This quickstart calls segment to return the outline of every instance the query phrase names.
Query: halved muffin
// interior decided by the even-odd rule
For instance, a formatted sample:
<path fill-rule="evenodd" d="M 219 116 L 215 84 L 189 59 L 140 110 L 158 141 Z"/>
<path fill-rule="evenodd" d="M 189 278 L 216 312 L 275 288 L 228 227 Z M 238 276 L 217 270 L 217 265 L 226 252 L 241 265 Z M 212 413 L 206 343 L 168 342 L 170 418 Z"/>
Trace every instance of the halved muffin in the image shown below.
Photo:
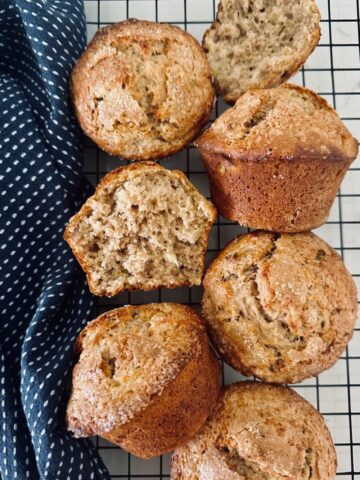
<path fill-rule="evenodd" d="M 216 216 L 216 211 L 212 204 L 198 192 L 183 172 L 168 170 L 153 162 L 144 162 L 119 168 L 106 175 L 98 186 L 94 195 L 88 199 L 81 209 L 70 221 L 66 228 L 64 237 L 87 275 L 90 290 L 96 295 L 111 297 L 124 290 L 149 290 L 164 286 L 170 288 L 185 285 L 201 285 L 209 233 Z"/>

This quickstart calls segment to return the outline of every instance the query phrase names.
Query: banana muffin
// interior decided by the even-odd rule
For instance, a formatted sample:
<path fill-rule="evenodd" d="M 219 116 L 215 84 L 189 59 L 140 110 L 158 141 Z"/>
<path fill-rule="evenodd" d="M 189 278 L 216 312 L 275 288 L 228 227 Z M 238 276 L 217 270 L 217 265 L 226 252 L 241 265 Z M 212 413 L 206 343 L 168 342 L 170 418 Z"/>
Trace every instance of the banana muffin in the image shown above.
<path fill-rule="evenodd" d="M 139 162 L 125 167 L 121 167 L 107 174 L 98 186 L 94 195 L 88 199 L 81 209 L 70 221 L 66 228 L 65 238 L 87 276 L 90 290 L 95 295 L 111 297 L 125 290 L 149 290 L 164 286 L 170 288 L 185 285 L 200 285 L 203 274 L 205 257 L 210 229 L 216 217 L 216 211 L 212 204 L 201 195 L 181 171 L 168 170 L 153 162 Z"/>
<path fill-rule="evenodd" d="M 307 59 L 318 43 L 320 38 L 320 12 L 314 0 L 221 0 L 218 6 L 217 18 L 210 28 L 206 32 L 203 39 L 203 46 L 207 55 L 215 81 L 217 93 L 223 96 L 226 101 L 233 103 L 248 89 L 277 87 L 297 72 Z"/>
<path fill-rule="evenodd" d="M 70 77 L 70 91 L 76 115 L 83 130 L 93 141 L 108 153 L 132 160 L 146 160 L 157 159 L 168 156 L 180 150 L 193 140 L 210 118 L 214 97 L 210 68 L 206 56 L 199 43 L 190 35 L 178 27 L 169 25 L 131 19 L 126 21 L 102 28 L 97 32 L 87 48 L 76 63 Z"/>
<path fill-rule="evenodd" d="M 265 381 L 277 383 L 296 383 L 315 375 L 332 366 L 340 356 L 352 336 L 357 314 L 357 294 L 355 284 L 340 257 L 327 243 L 312 233 L 294 234 L 280 234 L 264 232 L 253 232 L 234 239 L 219 255 L 210 266 L 204 278 L 203 314 L 207 322 L 212 339 L 218 350 L 231 366 L 247 376 L 253 375 Z"/>
<path fill-rule="evenodd" d="M 67 408 L 67 426 L 78 438 L 99 435 L 137 456 L 147 458 L 167 452 L 187 441 L 200 429 L 214 406 L 220 389 L 220 368 L 216 358 L 209 346 L 208 339 L 201 317 L 188 306 L 169 303 L 128 306 L 107 312 L 88 324 L 81 333 L 76 343 L 76 351 L 79 357 L 73 371 L 71 396 Z"/>
<path fill-rule="evenodd" d="M 248 227 L 273 231 L 294 232 L 311 230 L 325 223 L 341 182 L 358 151 L 358 143 L 326 101 L 310 90 L 297 86 L 288 84 L 269 90 L 253 90 L 240 97 L 235 106 L 224 113 L 196 141 L 210 179 L 212 198 L 220 214 L 226 218 Z"/>
<path fill-rule="evenodd" d="M 309 480 L 335 480 L 337 462 L 334 446 L 330 434 L 320 413 L 298 394 L 286 387 L 252 382 L 241 382 L 226 388 L 208 421 L 195 437 L 187 445 L 179 447 L 173 454 L 170 480 Z"/>

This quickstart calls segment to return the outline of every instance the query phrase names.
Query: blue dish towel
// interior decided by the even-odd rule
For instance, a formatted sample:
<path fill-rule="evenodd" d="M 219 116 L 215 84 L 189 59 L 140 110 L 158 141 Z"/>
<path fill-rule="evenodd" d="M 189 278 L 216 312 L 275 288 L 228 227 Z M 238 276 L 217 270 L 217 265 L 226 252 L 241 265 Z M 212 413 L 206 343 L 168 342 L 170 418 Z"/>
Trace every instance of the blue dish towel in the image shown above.
<path fill-rule="evenodd" d="M 0 279 L 0 480 L 32 479 L 69 480 L 110 479 L 89 440 L 76 440 L 66 431 L 65 420 L 68 380 L 73 358 L 72 349 L 77 335 L 91 315 L 92 301 L 83 277 L 62 237 L 65 224 L 88 193 L 81 179 L 82 158 L 79 132 L 69 106 L 67 82 L 71 67 L 85 45 L 86 29 L 82 2 L 78 0 L 0 0 Z"/>

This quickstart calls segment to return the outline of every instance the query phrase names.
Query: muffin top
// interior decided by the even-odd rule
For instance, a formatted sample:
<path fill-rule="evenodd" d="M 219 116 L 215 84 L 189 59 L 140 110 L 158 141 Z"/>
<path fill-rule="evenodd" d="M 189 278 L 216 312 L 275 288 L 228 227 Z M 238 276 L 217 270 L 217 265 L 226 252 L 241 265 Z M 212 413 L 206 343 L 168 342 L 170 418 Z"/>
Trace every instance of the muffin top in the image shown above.
<path fill-rule="evenodd" d="M 246 375 L 254 375 L 266 381 L 282 383 L 297 383 L 330 367 L 340 355 L 351 337 L 356 319 L 357 305 L 356 286 L 338 254 L 324 241 L 312 233 L 290 234 L 280 234 L 265 232 L 254 232 L 235 239 L 224 249 L 210 267 L 204 279 L 203 313 L 209 325 L 212 337 L 217 347 L 231 365 Z"/>
<path fill-rule="evenodd" d="M 358 144 L 342 122 L 337 114 L 324 99 L 308 89 L 290 84 L 286 84 L 280 87 L 267 90 L 252 90 L 246 93 L 237 100 L 235 106 L 225 111 L 199 138 L 196 142 L 201 152 L 215 153 L 224 155 L 224 162 L 228 159 L 235 160 L 261 161 L 271 158 L 293 161 L 299 159 L 311 161 L 312 157 L 330 161 L 341 161 L 350 162 L 357 156 Z"/>
<path fill-rule="evenodd" d="M 69 403 L 67 414 L 71 429 L 77 436 L 81 436 L 110 431 L 113 427 L 126 423 L 149 405 L 154 397 L 160 394 L 173 381 L 188 362 L 197 358 L 208 344 L 206 333 L 201 319 L 197 313 L 189 307 L 177 304 L 163 303 L 138 306 L 127 306 L 113 310 L 102 315 L 97 319 L 89 323 L 81 333 L 76 344 L 76 350 L 80 355 L 78 362 L 74 367 L 72 393 Z"/>
<path fill-rule="evenodd" d="M 92 140 L 109 153 L 133 160 L 142 160 L 162 158 L 181 149 L 194 138 L 210 117 L 214 99 L 210 68 L 206 56 L 198 42 L 189 34 L 175 26 L 132 19 L 100 29 L 76 64 L 71 75 L 70 84 L 71 94 L 77 117 L 84 131 Z"/>
<path fill-rule="evenodd" d="M 241 382 L 226 388 L 213 413 L 203 428 L 188 444 L 174 451 L 171 468 L 171 480 L 268 480 L 272 479 L 285 480 L 331 480 L 335 478 L 336 470 L 336 455 L 330 434 L 320 414 L 306 401 L 295 392 L 285 387 L 252 382 Z"/>

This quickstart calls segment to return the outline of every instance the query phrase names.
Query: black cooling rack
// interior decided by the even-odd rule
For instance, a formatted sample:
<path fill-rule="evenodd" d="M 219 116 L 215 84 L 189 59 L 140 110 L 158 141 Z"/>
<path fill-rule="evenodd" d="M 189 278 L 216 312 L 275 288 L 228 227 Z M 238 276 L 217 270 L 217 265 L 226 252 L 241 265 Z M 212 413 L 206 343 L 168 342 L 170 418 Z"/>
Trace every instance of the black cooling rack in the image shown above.
<path fill-rule="evenodd" d="M 320 43 L 304 67 L 291 81 L 313 89 L 327 99 L 338 111 L 341 117 L 355 137 L 360 138 L 360 11 L 359 0 L 317 0 L 322 16 L 322 37 Z M 334 367 L 317 378 L 310 379 L 293 387 L 323 413 L 335 441 L 339 462 L 337 478 L 360 480 L 360 323 L 358 323 L 351 343 Z M 85 0 L 89 41 L 98 28 L 131 17 L 175 24 L 183 28 L 200 40 L 204 31 L 212 22 L 215 14 L 217 1 L 213 0 Z M 360 289 L 360 159 L 354 162 L 343 183 L 326 225 L 317 230 L 318 234 L 334 247 L 341 255 Z M 157 479 L 169 478 L 169 456 L 164 456 L 148 461 L 139 460 L 105 441 L 96 437 L 95 444 L 113 479 Z M 161 289 L 151 292 L 139 292 L 122 294 L 112 299 L 98 300 L 97 313 L 125 304 L 139 304 L 160 301 L 171 301 L 188 304 L 198 309 L 201 297 L 201 287 L 171 290 Z M 175 168 L 183 170 L 204 195 L 209 196 L 209 188 L 203 164 L 196 149 L 191 146 L 184 151 L 160 163 L 171 169 Z M 95 186 L 104 174 L 126 162 L 107 155 L 88 142 L 85 151 L 84 173 Z M 225 244 L 244 229 L 219 217 L 211 233 L 207 258 L 208 263 Z M 240 380 L 242 376 L 223 363 L 223 380 L 225 384 Z M 213 111 L 213 119 L 227 108 L 220 100 Z"/>

